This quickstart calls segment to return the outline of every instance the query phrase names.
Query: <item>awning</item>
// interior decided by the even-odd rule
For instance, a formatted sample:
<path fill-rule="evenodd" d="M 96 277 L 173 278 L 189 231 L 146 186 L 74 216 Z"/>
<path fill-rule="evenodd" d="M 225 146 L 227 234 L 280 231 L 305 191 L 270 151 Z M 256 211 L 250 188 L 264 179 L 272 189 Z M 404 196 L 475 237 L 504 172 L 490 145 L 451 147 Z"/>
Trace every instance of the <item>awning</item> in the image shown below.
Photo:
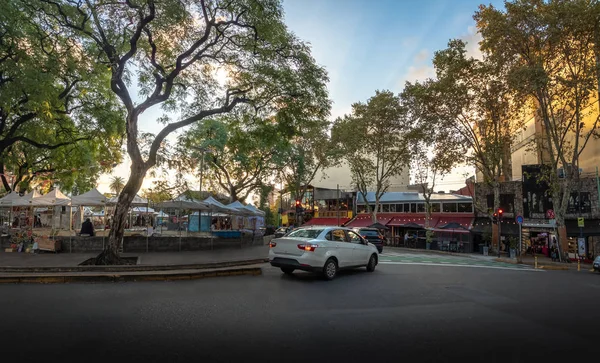
<path fill-rule="evenodd" d="M 492 224 L 490 218 L 486 217 L 479 217 L 475 219 L 471 232 L 481 234 L 487 232 L 491 233 Z M 513 220 L 503 220 L 501 223 L 501 235 L 513 235 L 518 236 L 519 232 L 519 225 Z"/>
<path fill-rule="evenodd" d="M 313 218 L 304 224 L 302 225 L 305 226 L 317 225 L 322 226 L 338 226 L 338 218 L 332 217 L 324 218 L 326 217 L 320 218 L 322 217 L 315 217 L 317 218 Z M 350 218 L 339 218 L 339 224 L 340 226 L 347 222 Z"/>
<path fill-rule="evenodd" d="M 584 219 L 584 227 L 580 229 L 578 226 L 578 220 L 565 220 L 565 223 L 567 231 L 567 235 L 571 237 L 578 237 L 582 233 L 584 237 L 591 236 L 600 236 L 600 219 Z"/>
<path fill-rule="evenodd" d="M 468 230 L 472 227 L 473 222 L 474 218 L 470 216 L 468 217 L 447 217 L 443 216 L 439 218 L 438 222 L 435 226 L 435 228 L 444 229 L 459 229 L 464 228 Z M 443 227 L 450 225 L 449 227 L 443 228 Z M 456 226 L 453 228 L 452 225 Z"/>
<path fill-rule="evenodd" d="M 414 227 L 415 224 L 424 227 L 425 225 L 425 216 L 421 217 L 402 215 L 400 216 L 396 216 L 391 219 L 387 225 L 387 226 L 402 227 Z M 439 217 L 431 217 L 429 225 L 433 228 L 438 222 Z"/>
<path fill-rule="evenodd" d="M 370 214 L 359 214 L 351 221 L 345 227 L 367 227 L 374 223 Z M 380 224 L 386 225 L 393 217 L 393 215 L 377 215 L 377 222 L 382 223 Z"/>

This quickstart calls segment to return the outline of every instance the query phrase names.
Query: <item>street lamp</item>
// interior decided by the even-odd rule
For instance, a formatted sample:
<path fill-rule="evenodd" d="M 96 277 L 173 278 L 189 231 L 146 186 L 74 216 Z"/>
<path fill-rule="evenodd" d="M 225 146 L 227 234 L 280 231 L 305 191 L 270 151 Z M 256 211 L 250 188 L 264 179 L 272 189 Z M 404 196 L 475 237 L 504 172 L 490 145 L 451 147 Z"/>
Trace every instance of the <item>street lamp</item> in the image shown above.
<path fill-rule="evenodd" d="M 199 195 L 200 201 L 202 198 L 202 186 L 203 180 L 204 160 L 204 154 L 207 153 L 212 154 L 211 150 L 205 147 L 190 146 L 193 149 L 201 152 L 200 170 L 199 183 Z"/>

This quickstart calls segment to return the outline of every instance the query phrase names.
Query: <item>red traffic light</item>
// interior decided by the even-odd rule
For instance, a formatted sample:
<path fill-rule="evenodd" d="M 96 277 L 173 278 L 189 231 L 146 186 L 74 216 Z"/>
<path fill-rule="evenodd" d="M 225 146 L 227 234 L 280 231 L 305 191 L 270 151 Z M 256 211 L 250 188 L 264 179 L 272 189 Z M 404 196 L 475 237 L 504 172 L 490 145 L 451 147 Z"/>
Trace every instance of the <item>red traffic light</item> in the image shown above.
<path fill-rule="evenodd" d="M 498 213 L 501 217 L 503 213 L 503 211 L 504 210 L 500 209 L 499 208 Z"/>
<path fill-rule="evenodd" d="M 295 207 L 300 207 L 301 205 L 301 201 L 300 200 L 296 200 L 295 205 L 297 206 Z"/>

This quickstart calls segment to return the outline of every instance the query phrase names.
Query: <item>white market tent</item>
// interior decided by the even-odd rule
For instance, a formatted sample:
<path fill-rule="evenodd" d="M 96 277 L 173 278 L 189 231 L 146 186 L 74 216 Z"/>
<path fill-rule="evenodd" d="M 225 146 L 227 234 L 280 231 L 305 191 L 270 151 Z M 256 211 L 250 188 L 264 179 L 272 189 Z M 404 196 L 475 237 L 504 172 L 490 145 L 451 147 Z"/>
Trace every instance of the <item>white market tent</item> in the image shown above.
<path fill-rule="evenodd" d="M 205 203 L 211 206 L 215 209 L 221 212 L 226 213 L 239 215 L 240 211 L 237 209 L 226 206 L 218 201 L 212 197 L 209 197 L 204 200 L 204 204 Z"/>
<path fill-rule="evenodd" d="M 11 206 L 15 207 L 19 207 L 32 206 L 32 201 L 42 196 L 40 193 L 35 190 L 29 193 L 28 193 L 17 199 L 14 199 Z"/>
<path fill-rule="evenodd" d="M 31 205 L 36 206 L 71 206 L 71 199 L 62 193 L 59 189 L 55 188 L 50 192 L 42 196 L 35 198 L 31 199 Z"/>
<path fill-rule="evenodd" d="M 22 198 L 19 194 L 19 193 L 13 191 L 8 194 L 0 198 L 0 207 L 11 207 L 13 202 L 13 201 L 18 200 Z"/>
<path fill-rule="evenodd" d="M 133 200 L 131 204 L 131 206 L 145 206 L 148 204 L 148 200 L 137 195 L 136 195 Z M 116 205 L 118 201 L 118 195 L 114 197 L 110 198 L 107 203 L 107 204 Z"/>
<path fill-rule="evenodd" d="M 227 207 L 235 209 L 239 211 L 238 214 L 245 216 L 253 216 L 256 214 L 252 211 L 251 211 L 245 207 L 242 203 L 238 201 L 233 201 L 235 202 L 230 203 Z"/>
<path fill-rule="evenodd" d="M 153 208 L 145 207 L 135 207 L 131 209 L 134 214 L 156 214 L 155 210 Z"/>
<path fill-rule="evenodd" d="M 164 211 L 161 211 L 154 217 L 159 218 L 166 218 L 170 216 L 168 214 L 163 212 Z"/>
<path fill-rule="evenodd" d="M 108 198 L 107 198 L 95 188 L 85 193 L 72 197 L 72 205 L 77 206 L 103 206 L 108 203 Z"/>
<path fill-rule="evenodd" d="M 260 216 L 264 216 L 265 214 L 265 212 L 257 208 L 254 205 L 248 204 L 244 207 L 254 212 L 256 216 L 257 215 Z"/>

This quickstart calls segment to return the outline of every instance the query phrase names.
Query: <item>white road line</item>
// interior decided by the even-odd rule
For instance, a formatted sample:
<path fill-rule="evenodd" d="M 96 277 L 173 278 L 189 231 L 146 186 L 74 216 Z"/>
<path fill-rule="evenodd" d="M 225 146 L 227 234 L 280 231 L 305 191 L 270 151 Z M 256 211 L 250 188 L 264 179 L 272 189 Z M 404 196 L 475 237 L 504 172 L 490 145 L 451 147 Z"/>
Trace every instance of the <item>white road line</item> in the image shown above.
<path fill-rule="evenodd" d="M 424 261 L 426 260 L 422 261 L 424 263 L 431 263 L 434 261 Z"/>
<path fill-rule="evenodd" d="M 385 262 L 381 261 L 380 264 L 387 264 L 410 265 L 422 265 L 431 266 L 454 267 L 462 267 L 485 268 L 495 269 L 510 270 L 519 271 L 540 272 L 544 272 L 546 271 L 541 269 L 521 268 L 517 268 L 505 267 L 495 266 L 473 265 L 457 265 L 445 264 L 445 265 L 433 263 L 413 262 Z"/>
<path fill-rule="evenodd" d="M 451 262 L 441 261 L 439 261 L 443 264 L 451 264 Z"/>

